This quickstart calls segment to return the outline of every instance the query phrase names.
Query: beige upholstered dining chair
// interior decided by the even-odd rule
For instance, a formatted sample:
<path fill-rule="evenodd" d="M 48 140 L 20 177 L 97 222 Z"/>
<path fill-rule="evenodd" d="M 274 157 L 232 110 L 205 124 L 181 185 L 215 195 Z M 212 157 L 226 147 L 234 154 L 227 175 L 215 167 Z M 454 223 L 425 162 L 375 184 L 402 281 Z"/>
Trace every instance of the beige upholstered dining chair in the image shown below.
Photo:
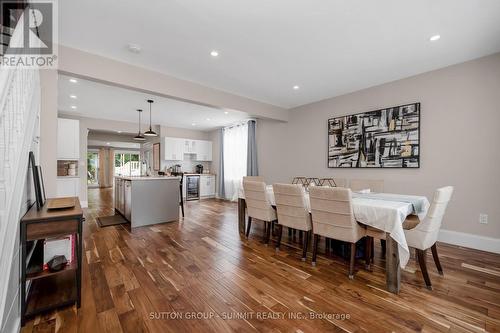
<path fill-rule="evenodd" d="M 349 183 L 349 188 L 354 192 L 360 191 L 366 189 L 370 189 L 371 192 L 381 193 L 384 192 L 384 182 L 383 180 L 361 179 L 351 179 Z"/>
<path fill-rule="evenodd" d="M 250 231 L 252 219 L 257 219 L 264 222 L 264 240 L 265 244 L 269 244 L 270 235 L 270 231 L 272 227 L 272 223 L 277 220 L 276 212 L 270 203 L 267 196 L 265 183 L 261 181 L 244 181 L 243 184 L 248 215 L 248 219 L 246 237 L 248 238 Z"/>
<path fill-rule="evenodd" d="M 305 261 L 307 256 L 307 250 L 312 228 L 311 217 L 310 218 L 309 208 L 305 198 L 305 190 L 303 186 L 299 184 L 274 184 L 273 188 L 276 204 L 278 223 L 278 238 L 276 248 L 278 251 L 280 246 L 283 226 L 305 232 L 305 236 L 303 238 L 303 246 L 302 261 Z"/>
<path fill-rule="evenodd" d="M 352 194 L 350 189 L 338 187 L 311 187 L 309 191 L 314 238 L 312 263 L 315 265 L 319 237 L 322 236 L 350 243 L 350 253 L 349 276 L 351 280 L 354 276 L 354 266 L 356 247 L 356 242 L 366 235 L 366 229 L 362 227 L 355 220 L 352 203 Z"/>
<path fill-rule="evenodd" d="M 443 271 L 438 256 L 436 244 L 443 217 L 453 192 L 453 186 L 447 186 L 436 190 L 430 207 L 426 217 L 414 228 L 404 231 L 408 246 L 416 249 L 417 257 L 427 288 L 432 289 L 431 283 L 426 266 L 426 250 L 431 248 L 434 261 L 440 275 L 443 275 Z"/>

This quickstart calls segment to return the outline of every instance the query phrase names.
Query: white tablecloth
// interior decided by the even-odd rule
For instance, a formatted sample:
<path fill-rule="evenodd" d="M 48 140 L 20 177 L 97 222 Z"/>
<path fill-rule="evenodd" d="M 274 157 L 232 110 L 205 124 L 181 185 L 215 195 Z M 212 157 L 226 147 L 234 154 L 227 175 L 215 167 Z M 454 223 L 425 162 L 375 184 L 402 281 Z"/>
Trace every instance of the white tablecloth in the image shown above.
<path fill-rule="evenodd" d="M 407 216 L 415 213 L 412 204 L 404 201 L 397 201 L 398 194 L 390 195 L 396 200 L 389 200 L 381 194 L 384 199 L 380 200 L 376 199 L 376 194 L 370 193 L 369 198 L 364 198 L 362 194 L 356 193 L 353 197 L 353 209 L 356 220 L 361 223 L 387 232 L 391 238 L 397 242 L 401 268 L 405 267 L 410 257 L 409 249 L 406 240 L 403 228 L 403 223 Z M 421 220 L 424 218 L 429 207 L 429 202 L 427 198 L 423 196 L 413 196 L 422 202 L 422 209 L 418 215 Z M 266 186 L 267 197 L 271 205 L 275 206 L 275 199 L 272 185 Z M 306 199 L 307 207 L 310 207 L 309 193 L 306 193 Z M 238 196 L 244 199 L 244 192 L 242 188 Z M 407 196 L 401 195 L 402 200 Z"/>

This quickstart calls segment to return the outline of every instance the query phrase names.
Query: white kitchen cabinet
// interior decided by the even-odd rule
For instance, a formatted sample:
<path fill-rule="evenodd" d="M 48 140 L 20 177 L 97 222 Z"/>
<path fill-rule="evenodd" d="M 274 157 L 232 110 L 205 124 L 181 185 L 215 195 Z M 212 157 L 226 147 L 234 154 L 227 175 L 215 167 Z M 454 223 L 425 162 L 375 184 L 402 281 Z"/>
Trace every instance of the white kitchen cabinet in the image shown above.
<path fill-rule="evenodd" d="M 200 197 L 211 197 L 215 196 L 215 176 L 213 175 L 201 175 L 200 178 Z"/>
<path fill-rule="evenodd" d="M 115 178 L 115 209 L 122 214 L 125 215 L 124 204 L 124 180 L 119 178 Z"/>
<path fill-rule="evenodd" d="M 212 141 L 199 140 L 197 141 L 196 152 L 196 160 L 199 161 L 212 161 Z"/>
<path fill-rule="evenodd" d="M 184 153 L 187 154 L 196 154 L 199 140 L 185 139 L 184 140 Z"/>
<path fill-rule="evenodd" d="M 132 204 L 131 197 L 131 182 L 130 180 L 126 180 L 122 183 L 124 183 L 124 215 L 127 220 L 130 221 L 132 220 L 131 217 Z"/>
<path fill-rule="evenodd" d="M 56 190 L 57 197 L 72 197 L 77 196 L 75 197 L 79 197 L 80 179 L 76 177 L 68 177 L 66 178 L 58 178 L 56 182 L 57 186 L 57 192 Z"/>
<path fill-rule="evenodd" d="M 186 177 L 187 176 L 183 175 L 183 181 L 182 190 L 182 194 L 183 198 L 186 198 Z"/>
<path fill-rule="evenodd" d="M 212 161 L 212 141 L 202 140 L 197 140 L 180 138 L 168 137 L 164 137 L 164 159 L 171 161 L 180 161 L 184 160 L 184 154 L 194 154 L 194 161 Z"/>
<path fill-rule="evenodd" d="M 79 160 L 79 151 L 80 147 L 79 142 L 79 137 L 80 133 L 79 128 L 79 121 L 71 119 L 58 118 L 57 141 L 57 159 L 62 160 Z"/>
<path fill-rule="evenodd" d="M 165 155 L 164 159 L 166 160 L 175 161 L 180 161 L 184 159 L 184 139 L 165 137 L 164 140 L 165 151 Z"/>

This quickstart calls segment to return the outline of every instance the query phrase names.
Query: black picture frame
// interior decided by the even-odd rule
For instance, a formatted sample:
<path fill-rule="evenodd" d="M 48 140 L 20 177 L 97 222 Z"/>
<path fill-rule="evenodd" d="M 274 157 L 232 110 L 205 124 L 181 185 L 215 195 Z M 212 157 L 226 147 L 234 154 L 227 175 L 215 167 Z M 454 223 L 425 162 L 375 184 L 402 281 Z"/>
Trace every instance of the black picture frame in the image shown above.
<path fill-rule="evenodd" d="M 402 104 L 400 105 L 382 108 L 370 111 L 360 112 L 352 114 L 347 114 L 333 117 L 328 119 L 327 124 L 327 143 L 326 160 L 327 168 L 334 169 L 403 169 L 419 169 L 421 166 L 421 158 L 420 160 L 421 152 L 421 102 L 414 102 L 412 103 Z M 330 123 L 335 120 L 340 118 L 353 117 L 368 114 L 372 114 L 391 109 L 397 109 L 408 106 L 412 106 L 416 108 L 416 112 L 418 112 L 418 125 L 416 130 L 418 134 L 418 138 L 417 142 L 414 146 L 418 147 L 418 155 L 414 156 L 410 156 L 416 161 L 416 165 L 408 166 L 402 165 L 404 166 L 335 166 L 330 166 L 330 149 L 331 145 L 330 136 Z"/>
<path fill-rule="evenodd" d="M 37 207 L 37 211 L 41 209 L 45 203 L 45 201 L 42 196 L 41 184 L 40 182 L 39 171 L 35 161 L 34 153 L 30 150 L 29 157 L 29 163 L 31 167 L 32 171 L 33 182 L 35 194 L 35 198 Z"/>
<path fill-rule="evenodd" d="M 39 164 L 38 169 L 39 177 L 41 188 L 41 192 L 43 203 L 45 203 L 47 198 L 46 199 L 46 194 L 45 189 L 43 176 L 42 169 L 42 168 Z"/>

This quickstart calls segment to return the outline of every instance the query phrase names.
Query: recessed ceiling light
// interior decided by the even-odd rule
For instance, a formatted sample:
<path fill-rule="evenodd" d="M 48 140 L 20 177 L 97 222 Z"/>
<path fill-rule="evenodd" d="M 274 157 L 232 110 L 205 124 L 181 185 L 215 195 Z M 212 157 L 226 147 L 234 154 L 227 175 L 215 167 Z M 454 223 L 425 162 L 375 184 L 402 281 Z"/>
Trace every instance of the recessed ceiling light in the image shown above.
<path fill-rule="evenodd" d="M 219 52 L 215 50 L 212 50 L 210 53 L 211 56 L 213 57 L 217 57 L 219 56 Z"/>
<path fill-rule="evenodd" d="M 122 131 L 121 130 L 117 130 L 117 133 L 122 133 Z"/>
<path fill-rule="evenodd" d="M 196 123 L 193 123 L 190 125 L 195 126 L 196 126 Z"/>
<path fill-rule="evenodd" d="M 77 96 L 75 95 L 70 95 L 69 97 L 73 99 L 77 99 Z"/>
<path fill-rule="evenodd" d="M 208 121 L 212 120 L 210 118 L 206 118 L 207 122 Z"/>
<path fill-rule="evenodd" d="M 129 43 L 127 46 L 129 51 L 133 53 L 138 54 L 140 53 L 142 49 L 140 45 L 132 43 Z"/>
<path fill-rule="evenodd" d="M 72 83 L 77 83 L 78 81 L 76 79 L 72 78 L 68 80 Z"/>
<path fill-rule="evenodd" d="M 71 109 L 77 109 L 77 108 L 74 104 L 73 106 L 72 104 Z"/>
<path fill-rule="evenodd" d="M 230 112 L 226 111 L 223 113 L 227 115 L 227 114 Z"/>
<path fill-rule="evenodd" d="M 436 41 L 440 39 L 442 37 L 439 35 L 435 35 L 431 36 L 429 40 L 432 41 Z"/>
<path fill-rule="evenodd" d="M 107 142 L 106 145 L 110 145 L 110 142 Z"/>
<path fill-rule="evenodd" d="M 301 88 L 297 85 L 294 85 L 293 88 L 294 90 L 298 90 Z"/>

